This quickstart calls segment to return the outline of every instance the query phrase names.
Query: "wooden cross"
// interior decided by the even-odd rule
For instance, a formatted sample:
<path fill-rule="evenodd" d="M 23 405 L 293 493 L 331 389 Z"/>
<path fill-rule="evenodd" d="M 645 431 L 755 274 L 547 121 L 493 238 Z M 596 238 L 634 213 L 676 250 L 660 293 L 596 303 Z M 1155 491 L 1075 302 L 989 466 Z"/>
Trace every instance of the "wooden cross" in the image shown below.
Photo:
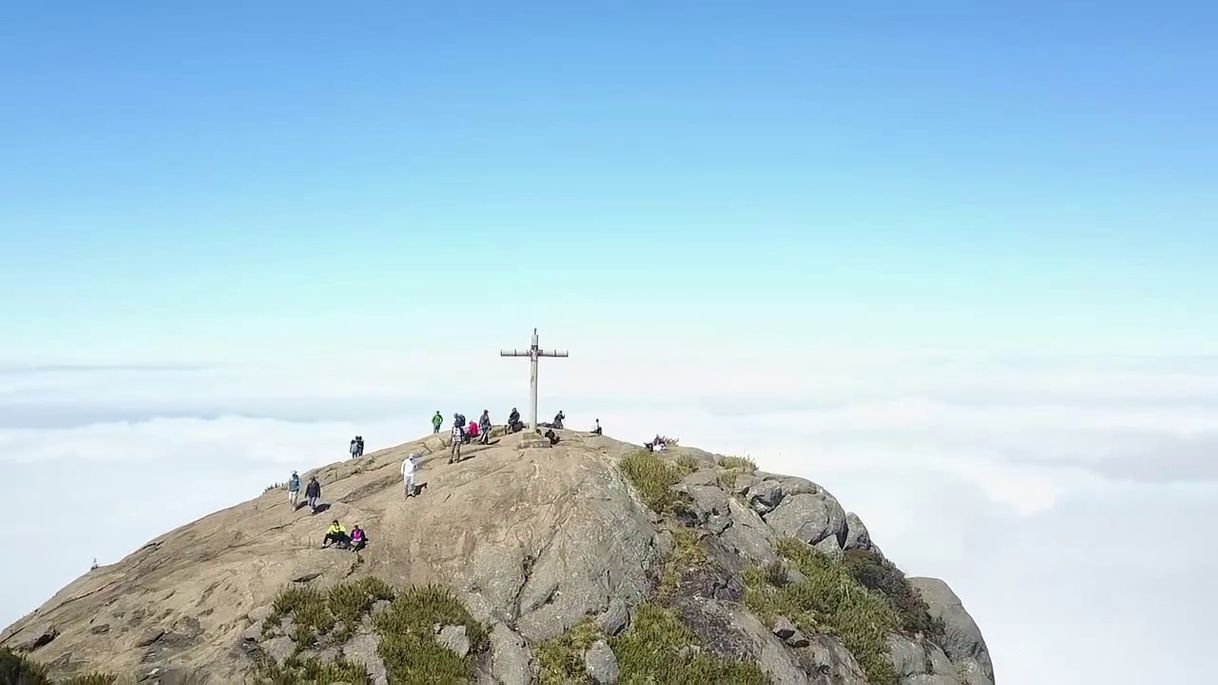
<path fill-rule="evenodd" d="M 531 431 L 536 431 L 537 427 L 538 397 L 538 361 L 540 357 L 558 357 L 565 358 L 569 356 L 567 351 L 548 351 L 540 349 L 537 329 L 534 329 L 530 348 L 523 350 L 516 349 L 500 351 L 501 357 L 528 357 L 530 361 L 530 406 L 529 427 Z"/>

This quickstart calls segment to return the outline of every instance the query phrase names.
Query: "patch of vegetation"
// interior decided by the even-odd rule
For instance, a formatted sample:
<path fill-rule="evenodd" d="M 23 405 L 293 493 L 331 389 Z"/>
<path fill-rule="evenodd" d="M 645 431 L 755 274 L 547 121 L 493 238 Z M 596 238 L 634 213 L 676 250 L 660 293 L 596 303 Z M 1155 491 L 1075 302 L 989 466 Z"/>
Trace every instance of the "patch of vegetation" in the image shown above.
<path fill-rule="evenodd" d="M 624 456 L 620 463 L 623 472 L 635 487 L 645 504 L 658 513 L 679 513 L 688 509 L 688 496 L 670 490 L 686 474 L 677 466 L 664 461 L 654 453 L 644 450 Z"/>
<path fill-rule="evenodd" d="M 353 635 L 363 617 L 377 600 L 392 600 L 395 595 L 394 589 L 379 578 L 368 577 L 356 581 L 338 584 L 325 592 L 306 587 L 289 587 L 282 591 L 272 603 L 272 612 L 264 622 L 262 632 L 265 637 L 288 616 L 292 616 L 294 623 L 292 638 L 300 649 L 311 647 L 327 636 L 332 642 L 343 643 Z"/>
<path fill-rule="evenodd" d="M 864 587 L 882 594 L 889 599 L 901 622 L 901 629 L 911 635 L 920 633 L 933 639 L 943 638 L 945 628 L 943 621 L 930 615 L 928 606 L 919 593 L 908 583 L 903 572 L 883 556 L 869 550 L 846 550 L 843 563 L 848 573 Z"/>
<path fill-rule="evenodd" d="M 696 636 L 671 612 L 651 603 L 644 603 L 637 608 L 629 631 L 608 640 L 618 660 L 621 683 L 659 683 L 683 685 L 703 685 L 707 683 L 766 684 L 770 682 L 768 676 L 755 664 L 736 661 L 700 652 Z"/>
<path fill-rule="evenodd" d="M 721 469 L 750 473 L 756 472 L 758 467 L 753 459 L 747 456 L 722 456 L 717 459 L 717 464 Z"/>
<path fill-rule="evenodd" d="M 777 574 L 770 569 L 755 567 L 746 571 L 743 577 L 746 588 L 745 603 L 764 623 L 771 624 L 777 616 L 785 616 L 804 632 L 836 635 L 863 668 L 869 682 L 879 685 L 895 685 L 897 677 L 886 655 L 888 634 L 899 631 L 901 619 L 887 598 L 862 586 L 845 567 L 797 539 L 785 538 L 776 543 L 777 553 L 796 567 L 805 578 L 802 582 L 776 585 Z"/>
<path fill-rule="evenodd" d="M 271 491 L 284 487 L 286 485 L 276 482 L 264 488 L 263 495 Z"/>
<path fill-rule="evenodd" d="M 328 685 L 332 683 L 348 683 L 352 685 L 370 685 L 372 680 L 366 669 L 361 665 L 338 658 L 330 662 L 321 662 L 316 659 L 301 660 L 296 657 L 289 657 L 281 666 L 272 662 L 261 665 L 255 681 L 261 685 Z"/>
<path fill-rule="evenodd" d="M 374 618 L 374 626 L 381 637 L 378 652 L 385 664 L 391 682 L 409 683 L 428 682 L 465 682 L 473 680 L 473 655 L 486 650 L 489 641 L 486 627 L 473 619 L 460 600 L 446 588 L 431 585 L 413 588 L 398 595 L 389 608 Z M 469 656 L 461 657 L 438 643 L 434 632 L 434 625 L 464 625 L 471 647 Z"/>
<path fill-rule="evenodd" d="M 0 648 L 0 683 L 11 683 L 23 685 L 52 685 L 51 679 L 47 676 L 45 668 L 33 661 L 15 653 L 6 648 Z"/>
<path fill-rule="evenodd" d="M 87 674 L 79 675 L 60 681 L 59 685 L 111 685 L 117 681 L 118 676 L 99 672 L 94 672 Z"/>
<path fill-rule="evenodd" d="M 681 477 L 696 472 L 702 468 L 702 463 L 694 457 L 686 454 L 682 454 L 677 457 L 676 462 L 676 469 Z"/>
<path fill-rule="evenodd" d="M 673 531 L 673 554 L 665 561 L 656 591 L 657 598 L 664 600 L 670 599 L 676 589 L 682 573 L 689 569 L 706 563 L 706 554 L 696 530 L 688 528 L 679 528 Z"/>
<path fill-rule="evenodd" d="M 536 650 L 536 656 L 540 682 L 544 685 L 560 685 L 564 683 L 591 683 L 585 671 L 584 654 L 591 645 L 605 636 L 592 620 L 584 620 L 556 638 L 541 643 Z"/>

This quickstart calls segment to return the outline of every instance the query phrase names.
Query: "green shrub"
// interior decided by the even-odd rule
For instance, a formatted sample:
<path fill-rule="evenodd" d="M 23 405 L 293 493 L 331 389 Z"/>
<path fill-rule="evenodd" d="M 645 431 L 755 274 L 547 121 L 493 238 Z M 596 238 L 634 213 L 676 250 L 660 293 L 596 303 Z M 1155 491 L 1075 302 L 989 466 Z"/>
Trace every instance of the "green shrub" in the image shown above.
<path fill-rule="evenodd" d="M 259 685 L 328 685 L 332 683 L 349 683 L 353 685 L 370 685 L 372 680 L 366 669 L 361 665 L 338 658 L 331 662 L 321 662 L 314 658 L 303 661 L 295 657 L 290 657 L 281 666 L 268 659 L 260 665 L 254 679 Z"/>
<path fill-rule="evenodd" d="M 472 618 L 460 600 L 446 588 L 430 585 L 414 588 L 398 595 L 388 609 L 375 617 L 374 626 L 381 637 L 378 652 L 384 661 L 391 682 L 413 683 L 418 682 L 457 682 L 473 680 L 473 666 L 472 655 L 484 651 L 489 643 L 486 627 Z M 463 658 L 437 643 L 433 627 L 437 625 L 464 625 L 471 647 L 471 653 Z"/>
<path fill-rule="evenodd" d="M 792 538 L 786 538 L 776 542 L 776 552 L 795 566 L 806 577 L 802 582 L 776 585 L 777 574 L 755 567 L 742 574 L 746 588 L 745 603 L 763 622 L 770 624 L 779 615 L 785 616 L 804 632 L 834 634 L 859 662 L 870 682 L 880 685 L 896 684 L 897 678 L 886 654 L 888 634 L 899 631 L 901 620 L 887 598 L 864 587 L 840 564 L 817 552 L 808 544 Z"/>
<path fill-rule="evenodd" d="M 682 574 L 688 570 L 706 563 L 706 554 L 696 530 L 688 528 L 679 528 L 673 531 L 673 553 L 664 563 L 656 593 L 658 599 L 667 600 L 673 595 Z"/>
<path fill-rule="evenodd" d="M 591 683 L 585 672 L 584 653 L 595 642 L 605 636 L 593 621 L 585 620 L 571 628 L 563 634 L 540 644 L 536 651 L 536 656 L 540 681 L 543 685 L 560 685 L 564 683 Z"/>
<path fill-rule="evenodd" d="M 868 589 L 879 592 L 889 599 L 901 622 L 902 630 L 911 635 L 919 633 L 931 638 L 942 638 L 945 628 L 942 620 L 931 617 L 927 605 L 920 595 L 907 581 L 903 572 L 883 556 L 869 550 L 847 550 L 844 559 L 845 568 L 855 580 Z"/>
<path fill-rule="evenodd" d="M 644 450 L 628 454 L 620 462 L 623 472 L 635 487 L 645 504 L 658 513 L 678 513 L 686 509 L 687 497 L 670 489 L 684 475 L 679 467 L 670 464 L 659 458 L 656 454 Z"/>
<path fill-rule="evenodd" d="M 74 676 L 64 680 L 60 681 L 58 685 L 111 685 L 117 681 L 118 676 L 97 672 L 87 674 Z"/>
<path fill-rule="evenodd" d="M 757 471 L 757 466 L 754 460 L 747 456 L 725 456 L 717 458 L 717 463 L 720 468 L 727 470 L 733 470 L 750 473 Z"/>
<path fill-rule="evenodd" d="M 707 683 L 762 684 L 771 682 L 756 664 L 740 662 L 699 652 L 696 636 L 671 612 L 651 603 L 646 603 L 637 607 L 630 630 L 610 639 L 609 643 L 617 658 L 620 671 L 620 682 L 628 684 L 659 683 L 682 685 L 703 685 Z"/>
<path fill-rule="evenodd" d="M 6 648 L 0 648 L 0 683 L 12 683 L 18 685 L 51 685 L 52 681 L 47 675 L 44 667 L 31 660 L 16 654 Z"/>
<path fill-rule="evenodd" d="M 676 462 L 676 469 L 680 477 L 696 472 L 702 468 L 702 464 L 698 459 L 686 454 L 682 454 L 677 457 Z"/>

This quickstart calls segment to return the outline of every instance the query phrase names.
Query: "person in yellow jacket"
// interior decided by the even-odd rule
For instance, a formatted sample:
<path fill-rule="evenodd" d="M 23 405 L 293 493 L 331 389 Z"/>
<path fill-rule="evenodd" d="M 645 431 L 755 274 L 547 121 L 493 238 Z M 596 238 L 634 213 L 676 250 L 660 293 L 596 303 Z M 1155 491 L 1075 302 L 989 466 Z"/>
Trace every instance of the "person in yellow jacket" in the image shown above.
<path fill-rule="evenodd" d="M 322 548 L 327 548 L 332 541 L 336 546 L 344 548 L 349 544 L 350 539 L 346 531 L 338 520 L 334 520 L 331 525 L 327 530 L 323 541 Z"/>

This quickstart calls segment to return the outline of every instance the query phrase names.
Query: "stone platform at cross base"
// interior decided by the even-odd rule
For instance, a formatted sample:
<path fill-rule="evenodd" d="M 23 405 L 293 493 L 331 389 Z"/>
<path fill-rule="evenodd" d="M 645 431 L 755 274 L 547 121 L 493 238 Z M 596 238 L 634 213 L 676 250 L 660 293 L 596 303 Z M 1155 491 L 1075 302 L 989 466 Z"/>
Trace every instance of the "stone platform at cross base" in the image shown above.
<path fill-rule="evenodd" d="M 518 444 L 519 449 L 547 449 L 551 447 L 550 441 L 544 436 L 540 434 L 526 431 L 521 434 Z"/>

